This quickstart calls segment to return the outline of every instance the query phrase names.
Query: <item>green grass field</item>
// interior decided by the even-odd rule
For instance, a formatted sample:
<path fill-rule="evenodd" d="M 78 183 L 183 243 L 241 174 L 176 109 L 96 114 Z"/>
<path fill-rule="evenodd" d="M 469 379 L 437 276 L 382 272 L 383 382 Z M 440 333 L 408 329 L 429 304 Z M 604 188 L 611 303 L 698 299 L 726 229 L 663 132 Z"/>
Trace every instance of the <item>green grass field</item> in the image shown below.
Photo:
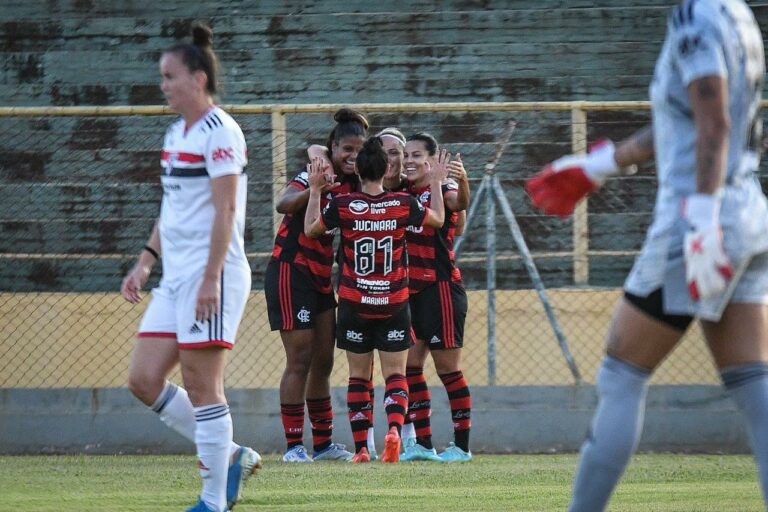
<path fill-rule="evenodd" d="M 318 463 L 311 465 L 290 465 L 279 462 L 276 456 L 266 457 L 264 469 L 250 482 L 236 512 L 259 511 L 404 511 L 562 511 L 566 509 L 576 460 L 576 455 L 484 455 L 465 465 L 438 465 L 426 463 L 387 465 L 376 463 L 360 466 L 343 463 Z M 193 456 L 34 456 L 30 457 L 0 457 L 0 511 L 153 511 L 183 511 L 195 502 L 200 483 Z M 641 455 L 636 457 L 614 497 L 610 510 L 647 512 L 764 511 L 757 481 L 755 464 L 750 456 Z"/>

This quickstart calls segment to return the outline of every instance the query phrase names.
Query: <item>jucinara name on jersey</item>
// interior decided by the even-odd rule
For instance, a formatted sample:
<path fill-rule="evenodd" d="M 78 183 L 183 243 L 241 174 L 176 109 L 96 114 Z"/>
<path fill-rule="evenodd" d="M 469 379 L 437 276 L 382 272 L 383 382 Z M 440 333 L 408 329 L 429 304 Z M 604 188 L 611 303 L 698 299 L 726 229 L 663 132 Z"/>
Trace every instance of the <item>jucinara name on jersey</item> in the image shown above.
<path fill-rule="evenodd" d="M 380 220 L 376 221 L 372 220 L 354 220 L 352 230 L 359 231 L 389 231 L 397 229 L 397 220 Z"/>

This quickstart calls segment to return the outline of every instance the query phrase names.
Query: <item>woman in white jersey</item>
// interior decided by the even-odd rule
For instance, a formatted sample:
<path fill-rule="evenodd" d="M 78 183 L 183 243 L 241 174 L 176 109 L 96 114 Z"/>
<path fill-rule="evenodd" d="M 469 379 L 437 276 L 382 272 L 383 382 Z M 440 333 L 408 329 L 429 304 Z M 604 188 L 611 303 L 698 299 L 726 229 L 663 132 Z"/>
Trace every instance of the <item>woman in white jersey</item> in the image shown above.
<path fill-rule="evenodd" d="M 122 282 L 121 294 L 131 303 L 138 303 L 152 267 L 162 255 L 162 278 L 143 317 L 133 353 L 129 374 L 129 389 L 143 402 L 160 415 L 160 419 L 196 444 L 203 487 L 199 502 L 187 512 L 229 511 L 239 498 L 241 484 L 260 466 L 260 456 L 250 448 L 237 446 L 232 439 L 232 421 L 224 393 L 224 374 L 227 350 L 232 348 L 250 289 L 251 273 L 245 256 L 243 240 L 246 192 L 246 146 L 241 129 L 230 116 L 214 104 L 217 88 L 218 60 L 212 49 L 212 32 L 207 26 L 196 24 L 192 29 L 193 43 L 177 45 L 165 51 L 160 60 L 161 88 L 171 109 L 182 115 L 166 132 L 162 155 L 162 176 L 163 196 L 160 216 L 138 261 Z M 181 366 L 184 388 L 168 382 L 166 378 L 178 362 Z"/>
<path fill-rule="evenodd" d="M 765 497 L 768 486 L 768 259 L 768 208 L 755 174 L 759 166 L 760 106 L 764 72 L 763 41 L 753 15 L 743 0 L 686 0 L 672 10 L 665 42 L 657 62 L 651 92 L 654 123 L 617 145 L 603 144 L 588 155 L 574 155 L 555 161 L 527 183 L 534 204 L 547 213 L 568 216 L 581 198 L 600 187 L 606 177 L 630 165 L 656 158 L 659 185 L 653 223 L 625 286 L 607 339 L 607 353 L 597 379 L 599 402 L 587 440 L 583 443 L 570 511 L 603 511 L 637 444 L 641 432 L 646 391 L 651 374 L 679 342 L 690 322 L 698 317 L 722 381 L 745 415 Z"/>

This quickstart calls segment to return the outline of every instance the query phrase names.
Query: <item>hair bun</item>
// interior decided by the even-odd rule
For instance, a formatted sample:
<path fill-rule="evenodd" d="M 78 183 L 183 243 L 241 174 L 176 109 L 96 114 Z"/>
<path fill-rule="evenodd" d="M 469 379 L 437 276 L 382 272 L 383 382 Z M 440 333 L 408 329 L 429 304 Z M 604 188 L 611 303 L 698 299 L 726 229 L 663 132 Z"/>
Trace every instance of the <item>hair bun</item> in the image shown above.
<path fill-rule="evenodd" d="M 192 27 L 192 39 L 194 45 L 202 48 L 207 47 L 213 47 L 213 30 L 207 25 L 200 22 L 195 22 Z"/>
<path fill-rule="evenodd" d="M 366 129 L 368 129 L 369 125 L 367 118 L 361 113 L 355 110 L 348 108 L 340 108 L 334 115 L 334 119 L 337 123 L 348 122 L 356 122 L 362 125 Z"/>

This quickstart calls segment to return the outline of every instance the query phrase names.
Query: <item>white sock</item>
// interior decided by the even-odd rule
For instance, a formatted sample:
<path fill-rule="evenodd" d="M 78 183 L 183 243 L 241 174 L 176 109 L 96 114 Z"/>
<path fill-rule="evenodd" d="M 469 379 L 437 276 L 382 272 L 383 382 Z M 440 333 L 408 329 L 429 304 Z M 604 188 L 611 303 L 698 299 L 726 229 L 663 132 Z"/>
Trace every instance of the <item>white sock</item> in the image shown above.
<path fill-rule="evenodd" d="M 374 429 L 372 426 L 368 428 L 367 433 L 367 443 L 368 453 L 372 453 L 376 451 L 374 434 Z"/>
<path fill-rule="evenodd" d="M 187 393 L 184 389 L 168 381 L 151 408 L 154 412 L 158 413 L 160 418 L 166 425 L 180 433 L 181 435 L 192 442 L 195 442 L 195 432 L 196 426 L 194 410 Z"/>
<path fill-rule="evenodd" d="M 154 412 L 158 413 L 160 418 L 166 425 L 175 430 L 187 439 L 194 443 L 196 425 L 194 409 L 185 389 L 167 381 L 165 386 L 151 408 Z M 240 445 L 233 442 L 230 447 L 230 458 L 240 449 Z"/>
<path fill-rule="evenodd" d="M 200 499 L 211 509 L 218 512 L 223 512 L 226 508 L 226 485 L 233 431 L 232 426 L 232 420 L 227 404 L 215 404 L 206 406 L 194 408 L 196 422 L 195 439 L 200 468 L 200 473 L 203 480 L 203 488 Z"/>
<path fill-rule="evenodd" d="M 401 437 L 403 440 L 408 439 L 416 439 L 415 427 L 413 423 L 409 422 L 404 424 L 402 430 Z"/>

